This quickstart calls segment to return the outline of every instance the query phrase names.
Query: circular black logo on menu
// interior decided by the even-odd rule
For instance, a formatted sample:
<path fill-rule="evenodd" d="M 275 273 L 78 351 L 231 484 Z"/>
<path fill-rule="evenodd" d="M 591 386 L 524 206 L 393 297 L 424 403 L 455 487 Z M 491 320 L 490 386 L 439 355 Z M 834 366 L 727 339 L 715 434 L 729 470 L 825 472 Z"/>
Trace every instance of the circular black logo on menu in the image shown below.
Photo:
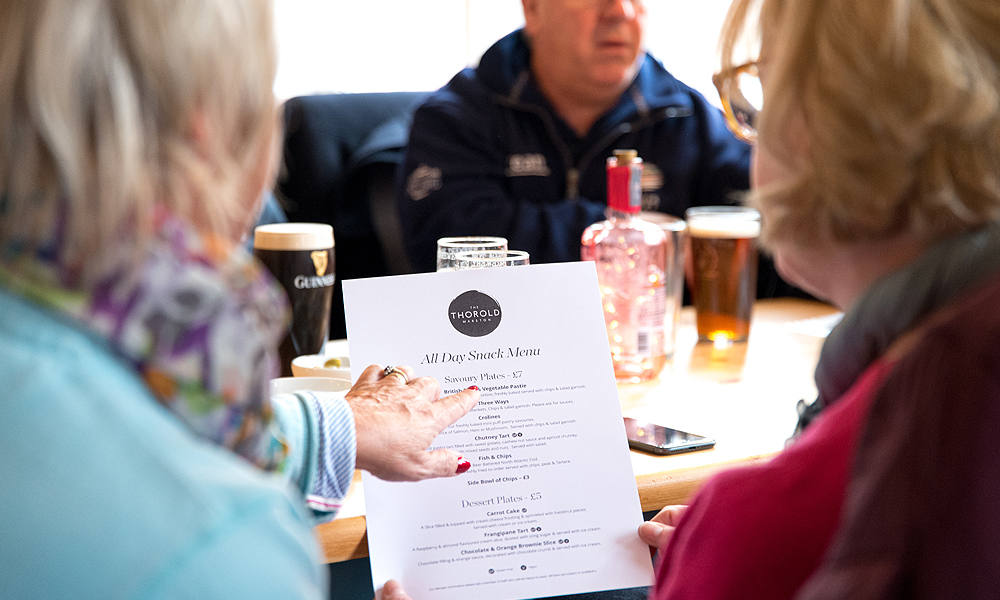
<path fill-rule="evenodd" d="M 497 301 L 491 297 L 478 291 L 471 290 L 461 294 L 452 301 L 449 307 L 449 319 L 454 328 L 462 334 L 472 337 L 480 337 L 490 334 L 499 326 L 501 319 L 501 308 Z"/>

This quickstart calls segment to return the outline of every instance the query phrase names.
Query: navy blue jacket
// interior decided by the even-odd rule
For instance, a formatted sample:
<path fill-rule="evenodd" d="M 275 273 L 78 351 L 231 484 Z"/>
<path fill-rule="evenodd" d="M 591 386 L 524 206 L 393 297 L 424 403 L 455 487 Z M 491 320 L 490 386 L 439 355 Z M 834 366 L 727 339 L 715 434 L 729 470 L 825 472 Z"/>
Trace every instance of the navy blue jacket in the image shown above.
<path fill-rule="evenodd" d="M 649 171 L 653 165 L 662 173 L 662 185 L 644 193 L 643 207 L 683 217 L 686 208 L 696 205 L 731 204 L 737 201 L 733 193 L 748 188 L 749 146 L 735 138 L 727 128 L 723 115 L 697 92 L 674 78 L 656 59 L 646 54 L 635 79 L 614 107 L 598 120 L 584 138 L 579 138 L 559 116 L 539 90 L 529 69 L 529 49 L 522 32 L 517 30 L 492 46 L 484 55 L 478 68 L 463 70 L 418 108 L 415 114 L 404 166 L 399 181 L 399 206 L 405 241 L 415 271 L 434 271 L 437 238 L 447 235 L 497 235 L 507 237 L 511 249 L 529 251 L 533 263 L 580 260 L 580 236 L 587 225 L 604 218 L 606 191 L 605 161 L 615 148 L 636 149 Z"/>

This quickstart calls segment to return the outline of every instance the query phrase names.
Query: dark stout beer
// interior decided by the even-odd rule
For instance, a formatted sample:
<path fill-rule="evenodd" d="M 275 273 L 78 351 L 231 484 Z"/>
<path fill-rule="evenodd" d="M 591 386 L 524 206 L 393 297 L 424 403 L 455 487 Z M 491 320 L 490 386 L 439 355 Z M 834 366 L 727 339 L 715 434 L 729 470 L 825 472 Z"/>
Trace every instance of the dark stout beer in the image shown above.
<path fill-rule="evenodd" d="M 755 211 L 733 207 L 702 207 L 698 209 L 690 209 L 687 215 L 693 262 L 692 300 L 695 307 L 699 339 L 703 341 L 724 342 L 744 341 L 748 337 L 753 304 L 756 292 L 757 266 L 757 250 L 756 239 L 760 232 L 759 216 Z"/>
<path fill-rule="evenodd" d="M 282 377 L 292 376 L 290 362 L 297 356 L 321 353 L 328 336 L 333 286 L 335 281 L 334 264 L 334 243 L 332 227 L 323 224 L 305 223 L 284 223 L 257 227 L 255 231 L 254 253 L 281 284 L 287 293 L 292 311 L 292 321 L 287 335 L 279 347 Z"/>

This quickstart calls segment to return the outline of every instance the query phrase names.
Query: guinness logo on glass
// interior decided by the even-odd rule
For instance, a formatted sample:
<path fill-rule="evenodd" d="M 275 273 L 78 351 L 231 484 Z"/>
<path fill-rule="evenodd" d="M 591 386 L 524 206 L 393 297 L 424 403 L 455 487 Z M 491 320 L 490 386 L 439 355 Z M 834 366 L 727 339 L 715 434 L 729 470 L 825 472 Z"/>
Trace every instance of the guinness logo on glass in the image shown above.
<path fill-rule="evenodd" d="M 489 334 L 496 330 L 500 323 L 502 314 L 500 306 L 496 300 L 489 296 L 478 291 L 472 290 L 463 293 L 454 299 L 449 306 L 449 319 L 454 328 L 462 334 L 472 337 L 481 337 Z"/>
<path fill-rule="evenodd" d="M 317 276 L 322 277 L 326 272 L 328 265 L 328 252 L 325 250 L 311 252 L 310 256 L 314 265 Z"/>

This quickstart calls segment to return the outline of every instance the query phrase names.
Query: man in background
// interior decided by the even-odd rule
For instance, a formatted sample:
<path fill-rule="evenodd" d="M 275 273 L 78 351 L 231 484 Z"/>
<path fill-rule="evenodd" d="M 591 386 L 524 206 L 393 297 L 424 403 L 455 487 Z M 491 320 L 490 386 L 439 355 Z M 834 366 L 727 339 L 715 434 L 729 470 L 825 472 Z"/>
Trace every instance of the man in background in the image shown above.
<path fill-rule="evenodd" d="M 415 114 L 398 195 L 404 238 L 415 270 L 434 271 L 437 238 L 454 235 L 495 235 L 507 237 L 511 249 L 529 251 L 533 263 L 579 260 L 580 236 L 587 225 L 604 218 L 606 192 L 605 161 L 615 148 L 634 148 L 644 161 L 643 208 L 681 216 L 690 205 L 734 204 L 734 193 L 748 188 L 749 147 L 729 133 L 723 115 L 697 92 L 674 78 L 658 61 L 642 50 L 645 9 L 642 0 L 522 0 L 526 26 L 501 39 L 484 54 L 478 67 L 465 69 L 426 101 Z"/>

